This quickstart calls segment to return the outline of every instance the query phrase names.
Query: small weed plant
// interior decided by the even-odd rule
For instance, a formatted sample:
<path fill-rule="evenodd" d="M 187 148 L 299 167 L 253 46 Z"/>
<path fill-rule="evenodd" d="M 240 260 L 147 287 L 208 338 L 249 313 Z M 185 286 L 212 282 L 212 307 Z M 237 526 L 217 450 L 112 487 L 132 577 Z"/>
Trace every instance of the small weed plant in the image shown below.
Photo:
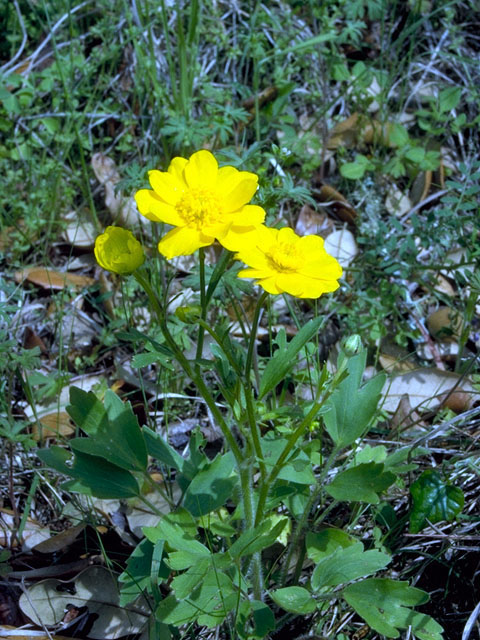
<path fill-rule="evenodd" d="M 320 236 L 299 237 L 288 226 L 278 229 L 264 225 L 265 210 L 249 202 L 257 190 L 257 175 L 228 166 L 218 167 L 216 158 L 204 149 L 187 158 L 175 157 L 166 171 L 149 171 L 150 188 L 136 192 L 138 210 L 150 220 L 174 227 L 159 240 L 158 251 L 168 260 L 184 255 L 198 254 L 200 304 L 178 307 L 172 318 L 154 284 L 159 261 L 147 258 L 141 244 L 127 229 L 111 226 L 96 239 L 95 254 L 100 266 L 125 278 L 132 274 L 146 294 L 161 335 L 143 333 L 133 326 L 122 338 L 148 344 L 149 362 L 182 370 L 190 381 L 193 395 L 201 397 L 223 436 L 224 451 L 208 458 L 200 430 L 192 431 L 187 456 L 182 456 L 158 432 L 146 426 L 140 428 L 132 408 L 109 389 L 101 402 L 95 394 L 72 387 L 68 412 L 80 431 L 68 450 L 56 445 L 38 452 L 44 463 L 69 477 L 65 489 L 97 497 L 140 501 L 159 518 L 155 525 L 143 527 L 144 537 L 132 553 L 119 580 L 121 605 L 134 604 L 151 609 L 151 635 L 156 638 L 178 637 L 190 625 L 223 629 L 226 638 L 263 639 L 296 616 L 310 617 L 320 633 L 331 608 L 345 602 L 374 630 L 391 639 L 408 629 L 420 640 L 440 640 L 443 629 L 430 617 L 414 609 L 429 599 L 425 592 L 387 576 L 391 555 L 379 536 L 356 538 L 354 525 L 362 513 L 369 512 L 373 520 L 385 491 L 400 481 L 412 452 L 408 447 L 387 455 L 385 447 L 362 446 L 362 439 L 376 415 L 385 378 L 384 374 L 362 382 L 367 357 L 358 336 L 347 338 L 333 374 L 317 362 L 315 345 L 326 319 L 316 311 L 289 342 L 280 331 L 268 356 L 258 357 L 256 345 L 260 314 L 272 314 L 271 297 L 283 294 L 311 301 L 337 289 L 342 267 L 325 250 Z M 243 322 L 245 341 L 234 340 L 222 316 L 213 321 L 208 310 L 217 288 L 231 277 L 253 278 L 262 290 L 251 319 Z M 287 380 L 298 376 L 299 360 L 308 373 L 310 396 L 297 406 L 286 406 L 278 400 Z M 171 333 L 174 321 L 194 330 L 197 347 L 189 358 Z M 223 250 L 206 276 L 205 248 L 217 241 Z M 330 516 L 352 508 L 350 524 L 338 528 Z M 203 346 L 207 334 L 212 342 L 213 360 L 203 359 Z M 151 468 L 161 470 L 162 483 L 154 481 Z M 157 493 L 163 500 L 163 508 L 158 507 Z"/>

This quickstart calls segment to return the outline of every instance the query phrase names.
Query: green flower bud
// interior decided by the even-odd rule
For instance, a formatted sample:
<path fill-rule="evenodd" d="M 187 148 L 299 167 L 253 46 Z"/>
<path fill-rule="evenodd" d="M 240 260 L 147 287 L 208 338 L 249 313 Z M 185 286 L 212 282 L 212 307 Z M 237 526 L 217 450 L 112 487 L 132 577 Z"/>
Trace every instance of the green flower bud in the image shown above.
<path fill-rule="evenodd" d="M 188 306 L 182 306 L 178 307 L 175 311 L 175 315 L 183 322 L 187 324 L 196 324 L 201 317 L 202 313 L 201 306 L 197 305 L 192 305 Z"/>
<path fill-rule="evenodd" d="M 345 342 L 344 349 L 346 356 L 351 357 L 357 354 L 361 350 L 362 346 L 361 338 L 358 334 L 354 334 L 348 338 Z"/>
<path fill-rule="evenodd" d="M 94 250 L 95 256 L 98 263 L 102 268 L 121 275 L 131 274 L 143 264 L 145 260 L 145 255 L 141 243 L 136 240 L 131 231 L 124 229 L 120 227 L 108 226 L 103 234 L 100 235 L 96 238 Z"/>

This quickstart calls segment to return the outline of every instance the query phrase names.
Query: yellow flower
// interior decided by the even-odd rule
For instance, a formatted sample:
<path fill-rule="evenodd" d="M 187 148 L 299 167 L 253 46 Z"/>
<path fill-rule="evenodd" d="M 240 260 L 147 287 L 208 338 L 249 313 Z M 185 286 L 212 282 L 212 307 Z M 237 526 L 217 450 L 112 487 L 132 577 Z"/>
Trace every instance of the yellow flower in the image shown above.
<path fill-rule="evenodd" d="M 338 280 L 342 274 L 342 269 L 337 260 L 325 252 L 323 238 L 313 235 L 301 237 L 297 235 L 289 228 L 276 229 L 268 228 L 263 225 L 250 235 L 249 242 L 239 250 L 235 257 L 250 267 L 239 272 L 239 277 L 248 278 L 255 278 L 265 291 L 273 294 L 288 293 L 299 298 L 317 298 L 324 293 L 336 290 L 339 286 Z"/>
<path fill-rule="evenodd" d="M 144 251 L 142 245 L 138 242 L 130 231 L 119 227 L 108 226 L 103 234 L 99 235 L 96 239 L 95 244 L 94 251 L 96 259 L 100 266 L 107 270 L 111 271 L 118 274 L 130 274 L 143 264 L 145 257 Z"/>
<path fill-rule="evenodd" d="M 158 245 L 159 251 L 168 259 L 181 255 L 189 255 L 199 248 L 210 245 L 217 239 L 226 248 L 234 252 L 242 243 L 242 236 L 261 224 L 265 218 L 265 211 L 259 206 L 247 204 L 257 190 L 258 178 L 255 174 L 238 170 L 231 166 L 219 167 L 215 158 L 208 150 L 202 150 L 195 153 L 188 159 L 177 157 L 172 160 L 167 172 L 155 170 L 149 171 L 149 181 L 153 190 L 143 189 L 136 193 L 135 198 L 139 212 L 152 221 L 163 222 L 176 227 L 165 235 Z"/>

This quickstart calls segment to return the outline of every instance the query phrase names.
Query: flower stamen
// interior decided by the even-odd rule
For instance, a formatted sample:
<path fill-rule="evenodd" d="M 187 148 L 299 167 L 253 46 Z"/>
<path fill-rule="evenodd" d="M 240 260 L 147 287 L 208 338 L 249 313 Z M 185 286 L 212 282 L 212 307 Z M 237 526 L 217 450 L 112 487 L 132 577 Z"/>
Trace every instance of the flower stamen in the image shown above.
<path fill-rule="evenodd" d="M 186 192 L 176 204 L 175 208 L 177 212 L 185 222 L 187 226 L 199 229 L 212 225 L 219 221 L 223 213 L 219 198 L 210 190 L 202 188 L 191 188 Z"/>

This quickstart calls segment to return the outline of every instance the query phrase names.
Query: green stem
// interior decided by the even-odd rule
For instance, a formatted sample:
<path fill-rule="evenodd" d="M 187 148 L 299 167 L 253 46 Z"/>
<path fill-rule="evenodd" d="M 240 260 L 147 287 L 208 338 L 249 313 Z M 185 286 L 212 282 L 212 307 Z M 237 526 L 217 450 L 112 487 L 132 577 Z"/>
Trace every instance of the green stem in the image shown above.
<path fill-rule="evenodd" d="M 216 331 L 208 325 L 206 321 L 202 319 L 197 320 L 198 324 L 202 326 L 209 334 L 221 348 L 235 372 L 240 378 L 243 374 L 238 364 L 233 357 L 229 351 L 229 350 L 224 347 L 223 341 Z"/>
<path fill-rule="evenodd" d="M 207 314 L 206 288 L 205 285 L 205 252 L 203 246 L 199 250 L 199 264 L 200 286 L 201 319 L 204 323 L 199 323 L 197 340 L 196 359 L 195 369 L 198 375 L 200 372 L 200 366 L 199 362 L 202 356 L 203 350 L 205 329 L 204 328 L 204 324 L 206 320 Z"/>
<path fill-rule="evenodd" d="M 241 483 L 244 511 L 245 525 L 246 531 L 254 528 L 254 510 L 253 495 L 251 479 L 251 467 L 248 463 L 239 467 L 240 483 Z M 261 601 L 263 590 L 263 581 L 261 567 L 261 562 L 260 553 L 253 554 L 251 566 L 252 570 L 252 579 L 254 598 Z"/>
<path fill-rule="evenodd" d="M 263 292 L 257 303 L 252 321 L 246 362 L 245 366 L 244 387 L 247 412 L 251 435 L 256 456 L 259 466 L 261 477 L 262 487 L 265 481 L 266 471 L 260 439 L 260 433 L 256 419 L 256 414 L 254 406 L 254 398 L 251 377 L 251 371 L 257 332 L 260 315 L 264 302 L 268 295 L 268 292 Z"/>
<path fill-rule="evenodd" d="M 330 454 L 318 479 L 316 487 L 311 496 L 297 525 L 295 533 L 289 548 L 284 568 L 282 584 L 285 585 L 288 575 L 288 570 L 294 550 L 297 548 L 302 537 L 310 514 L 324 487 L 323 483 L 328 473 L 338 454 L 339 448 L 334 448 Z M 294 574 L 294 584 L 296 584 L 301 572 L 303 565 L 303 560 L 305 555 L 303 544 L 296 566 Z M 336 503 L 335 500 L 321 515 L 316 523 L 321 522 L 328 514 Z"/>
<path fill-rule="evenodd" d="M 144 289 L 157 316 L 159 321 L 160 327 L 169 347 L 173 352 L 177 360 L 184 371 L 193 381 L 197 387 L 217 422 L 221 430 L 223 435 L 230 447 L 239 467 L 245 458 L 216 404 L 208 388 L 205 384 L 201 376 L 192 370 L 189 362 L 177 345 L 168 328 L 164 312 L 148 280 L 137 270 L 133 275 Z"/>
<path fill-rule="evenodd" d="M 269 490 L 275 480 L 283 467 L 284 463 L 298 440 L 304 433 L 315 417 L 323 404 L 324 399 L 320 402 L 316 402 L 302 421 L 298 427 L 290 436 L 284 449 L 266 479 L 261 488 L 257 509 L 255 525 L 259 525 L 263 517 L 263 512 L 268 495 Z"/>
<path fill-rule="evenodd" d="M 249 343 L 246 363 L 245 368 L 245 378 L 250 381 L 250 373 L 252 366 L 256 336 L 259 320 L 260 313 L 263 307 L 263 304 L 268 295 L 268 294 L 265 290 L 260 297 L 257 303 L 255 310 L 254 315 L 251 326 L 250 335 L 250 339 Z"/>

